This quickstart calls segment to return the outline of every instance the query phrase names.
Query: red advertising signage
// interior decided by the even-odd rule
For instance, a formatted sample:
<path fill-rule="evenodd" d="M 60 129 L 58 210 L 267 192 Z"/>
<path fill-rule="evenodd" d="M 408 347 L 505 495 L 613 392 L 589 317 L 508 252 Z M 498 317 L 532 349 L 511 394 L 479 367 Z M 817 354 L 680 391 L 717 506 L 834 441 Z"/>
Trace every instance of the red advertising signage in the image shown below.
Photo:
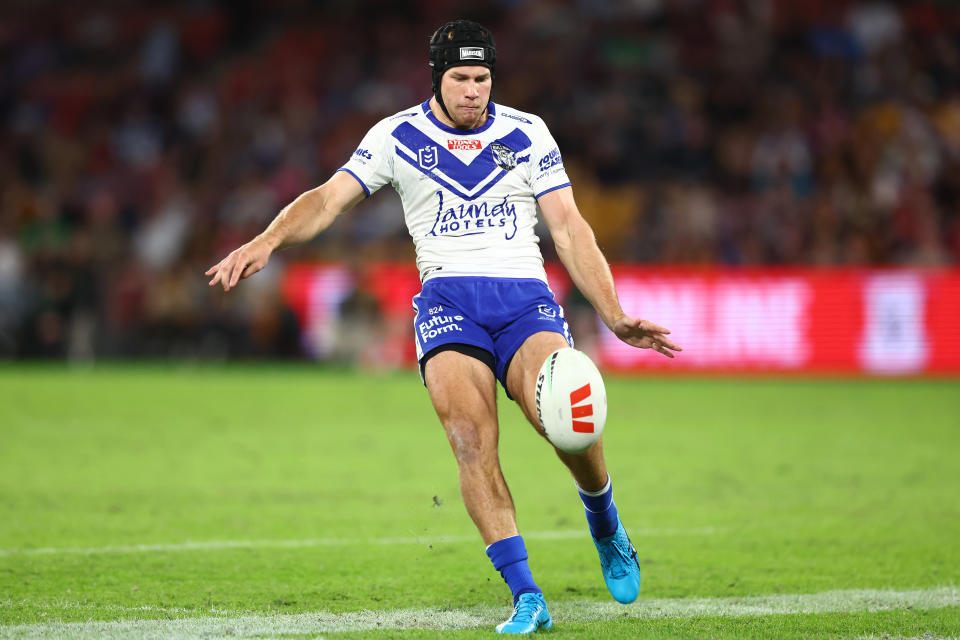
<path fill-rule="evenodd" d="M 696 269 L 614 265 L 613 270 L 618 293 L 625 310 L 671 328 L 673 338 L 685 350 L 673 361 L 647 350 L 638 350 L 623 344 L 602 325 L 574 327 L 575 335 L 601 366 L 611 370 L 674 372 L 768 372 L 855 373 L 882 375 L 960 374 L 960 270 L 778 269 Z M 286 273 L 285 296 L 301 320 L 306 348 L 318 358 L 332 351 L 340 305 L 359 285 L 378 300 L 388 330 L 379 339 L 385 357 L 393 364 L 413 361 L 411 297 L 420 290 L 416 270 L 409 265 L 374 264 L 361 274 L 352 274 L 340 265 L 295 265 Z M 549 265 L 550 285 L 562 304 L 571 286 L 561 266 Z"/>

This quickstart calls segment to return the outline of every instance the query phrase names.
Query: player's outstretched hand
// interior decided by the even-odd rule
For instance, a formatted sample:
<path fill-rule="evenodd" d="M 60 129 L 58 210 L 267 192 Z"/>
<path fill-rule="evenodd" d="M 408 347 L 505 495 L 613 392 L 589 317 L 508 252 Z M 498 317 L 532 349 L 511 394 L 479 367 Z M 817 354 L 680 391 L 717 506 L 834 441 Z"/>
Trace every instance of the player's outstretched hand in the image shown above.
<path fill-rule="evenodd" d="M 646 320 L 623 316 L 617 320 L 612 329 L 618 338 L 630 345 L 639 348 L 652 349 L 665 356 L 673 358 L 675 353 L 683 349 L 666 337 L 670 332 L 669 330 Z"/>
<path fill-rule="evenodd" d="M 239 280 L 247 278 L 265 267 L 273 250 L 263 238 L 257 237 L 232 252 L 220 262 L 206 271 L 205 275 L 213 277 L 208 284 L 213 287 L 219 282 L 226 292 L 238 284 Z"/>

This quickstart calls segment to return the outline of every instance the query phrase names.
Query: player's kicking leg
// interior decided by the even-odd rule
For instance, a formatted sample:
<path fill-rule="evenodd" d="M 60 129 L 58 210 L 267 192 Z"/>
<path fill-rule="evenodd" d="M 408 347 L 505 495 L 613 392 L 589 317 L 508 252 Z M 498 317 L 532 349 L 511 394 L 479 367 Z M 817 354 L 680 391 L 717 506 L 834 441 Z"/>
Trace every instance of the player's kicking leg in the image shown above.
<path fill-rule="evenodd" d="M 466 507 L 487 546 L 487 553 L 494 566 L 502 575 L 513 595 L 514 611 L 511 618 L 497 627 L 499 633 L 528 634 L 553 625 L 542 592 L 533 580 L 524 543 L 517 530 L 513 500 L 503 477 L 498 455 L 498 426 L 496 410 L 496 380 L 489 366 L 477 358 L 448 349 L 433 356 L 425 363 L 424 377 L 431 399 L 457 460 L 461 493 Z"/>
<path fill-rule="evenodd" d="M 640 571 L 636 551 L 620 521 L 612 492 L 612 484 L 605 465 L 601 439 L 590 448 L 581 454 L 571 454 L 556 450 L 557 454 L 571 472 L 578 487 L 590 530 L 600 558 L 602 574 L 609 591 L 619 603 L 632 603 L 639 595 Z M 569 345 L 561 334 L 550 332 L 540 332 L 529 337 L 513 357 L 507 375 L 507 383 L 512 395 L 520 405 L 529 421 L 542 433 L 535 406 L 535 388 L 537 375 L 546 358 L 555 350 Z"/>

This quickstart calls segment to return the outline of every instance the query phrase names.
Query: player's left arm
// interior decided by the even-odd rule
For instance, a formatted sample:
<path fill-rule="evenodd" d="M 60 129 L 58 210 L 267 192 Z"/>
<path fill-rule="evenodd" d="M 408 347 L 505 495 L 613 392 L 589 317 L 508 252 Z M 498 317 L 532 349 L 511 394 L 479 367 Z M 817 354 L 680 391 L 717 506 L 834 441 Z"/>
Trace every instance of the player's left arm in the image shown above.
<path fill-rule="evenodd" d="M 571 187 L 567 186 L 547 192 L 538 198 L 538 203 L 551 234 L 559 257 L 569 273 L 574 284 L 592 304 L 605 324 L 623 341 L 638 348 L 651 348 L 668 357 L 674 357 L 673 352 L 683 350 L 668 338 L 669 330 L 647 320 L 630 316 L 623 311 L 616 293 L 614 282 L 609 266 L 598 245 L 592 229 L 577 208 Z"/>

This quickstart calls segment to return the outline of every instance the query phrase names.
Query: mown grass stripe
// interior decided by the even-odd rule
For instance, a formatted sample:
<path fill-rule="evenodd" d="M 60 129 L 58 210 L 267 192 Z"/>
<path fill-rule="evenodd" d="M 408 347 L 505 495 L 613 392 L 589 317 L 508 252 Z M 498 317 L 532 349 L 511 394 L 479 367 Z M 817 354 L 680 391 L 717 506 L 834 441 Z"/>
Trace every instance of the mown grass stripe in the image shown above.
<path fill-rule="evenodd" d="M 70 554 L 86 555 L 163 552 L 204 551 L 256 548 L 292 548 L 357 545 L 417 545 L 474 542 L 479 544 L 481 539 L 477 533 L 461 535 L 367 538 L 319 538 L 284 540 L 234 540 L 190 541 L 175 543 L 118 545 L 95 547 L 48 547 L 0 549 L 0 557 Z M 643 537 L 706 536 L 716 533 L 714 526 L 689 529 L 665 528 L 654 528 L 630 530 L 631 538 Z M 574 530 L 545 531 L 524 533 L 526 539 L 559 540 L 586 538 L 589 532 L 586 528 Z"/>
<path fill-rule="evenodd" d="M 457 610 L 429 609 L 411 609 L 349 612 L 338 614 L 323 611 L 295 614 L 247 615 L 221 615 L 153 620 L 95 621 L 71 623 L 53 622 L 0 626 L 0 639 L 64 638 L 149 639 L 237 638 L 387 629 L 419 629 L 448 630 L 492 627 L 508 615 L 507 608 L 486 606 Z M 749 597 L 658 599 L 640 601 L 628 606 L 605 602 L 558 602 L 551 607 L 555 623 L 623 619 L 658 619 L 704 617 L 733 617 L 805 614 L 872 612 L 911 609 L 935 609 L 960 606 L 960 589 L 954 586 L 927 589 L 907 590 L 855 590 L 833 591 L 811 594 L 783 594 Z"/>
<path fill-rule="evenodd" d="M 911 637 L 886 635 L 887 634 L 879 636 L 875 635 L 859 636 L 852 640 L 960 640 L 960 635 L 947 636 L 943 636 L 932 634 L 925 634 L 921 636 L 913 636 Z"/>

